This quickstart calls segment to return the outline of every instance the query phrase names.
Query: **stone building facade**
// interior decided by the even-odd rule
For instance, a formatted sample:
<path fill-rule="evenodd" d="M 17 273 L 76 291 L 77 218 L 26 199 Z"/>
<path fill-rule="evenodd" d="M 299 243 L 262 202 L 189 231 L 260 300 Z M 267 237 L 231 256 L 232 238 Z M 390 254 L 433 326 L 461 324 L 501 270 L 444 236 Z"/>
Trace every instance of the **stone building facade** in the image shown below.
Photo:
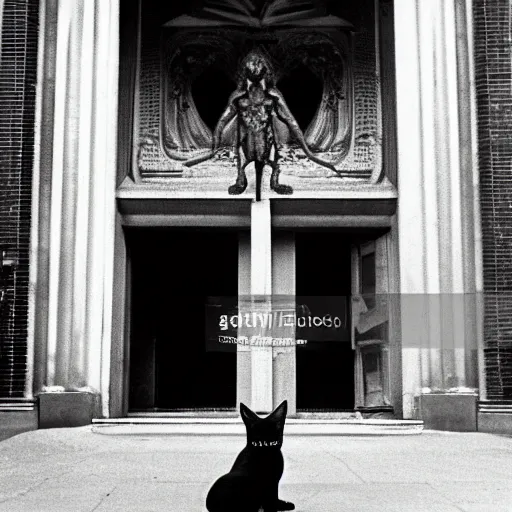
<path fill-rule="evenodd" d="M 434 428 L 507 432 L 512 431 L 508 277 L 509 161 L 510 1 L 506 0 L 371 0 L 348 2 L 209 0 L 163 3 L 152 0 L 1 0 L 1 84 L 0 246 L 2 253 L 0 347 L 0 417 L 7 430 L 82 424 L 98 418 L 205 416 L 233 416 L 240 401 L 264 414 L 286 397 L 291 414 L 300 418 L 364 416 L 423 421 Z M 285 314 L 294 319 L 284 327 L 260 323 L 253 319 Z M 258 164 L 264 164 L 259 198 Z"/>

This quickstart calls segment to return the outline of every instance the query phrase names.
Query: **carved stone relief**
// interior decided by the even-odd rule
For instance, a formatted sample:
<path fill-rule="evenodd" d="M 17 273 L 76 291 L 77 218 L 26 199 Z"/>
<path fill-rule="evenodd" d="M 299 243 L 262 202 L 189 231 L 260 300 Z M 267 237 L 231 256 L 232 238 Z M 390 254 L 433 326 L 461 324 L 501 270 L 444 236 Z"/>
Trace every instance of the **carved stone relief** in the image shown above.
<path fill-rule="evenodd" d="M 274 122 L 276 142 L 282 173 L 298 177 L 342 177 L 346 179 L 366 179 L 380 174 L 381 158 L 380 84 L 377 57 L 374 13 L 370 16 L 373 0 L 363 1 L 368 9 L 360 9 L 356 27 L 350 20 L 331 14 L 317 2 L 306 0 L 270 0 L 259 10 L 254 0 L 206 0 L 197 12 L 175 17 L 160 24 L 158 41 L 154 33 L 141 34 L 141 56 L 139 72 L 138 138 L 137 170 L 143 178 L 177 175 L 206 177 L 222 174 L 235 175 L 237 150 L 237 117 L 233 118 L 223 129 L 219 146 L 214 155 L 192 167 L 183 164 L 200 158 L 213 148 L 213 132 L 231 94 L 240 89 L 240 72 L 242 63 L 252 51 L 262 51 L 274 71 L 275 87 L 287 102 L 292 91 L 314 113 L 310 119 L 298 116 L 290 102 L 290 113 L 299 119 L 305 143 L 318 162 L 309 158 L 294 133 L 278 117 Z M 320 84 L 312 95 L 306 87 L 302 98 L 299 93 L 307 80 Z M 333 165 L 337 171 L 330 169 L 318 161 Z M 279 89 L 286 81 L 289 92 Z M 205 84 L 211 82 L 211 95 Z"/>

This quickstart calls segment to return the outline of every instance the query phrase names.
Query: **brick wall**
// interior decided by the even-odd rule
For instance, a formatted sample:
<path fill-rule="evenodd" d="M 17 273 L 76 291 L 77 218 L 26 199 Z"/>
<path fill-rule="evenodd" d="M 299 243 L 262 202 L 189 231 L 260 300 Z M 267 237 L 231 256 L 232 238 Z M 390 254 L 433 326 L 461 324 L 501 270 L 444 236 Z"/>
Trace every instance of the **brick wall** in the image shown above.
<path fill-rule="evenodd" d="M 482 223 L 485 305 L 484 331 L 485 347 L 485 364 L 488 398 L 494 400 L 512 399 L 512 37 L 512 0 L 474 0 L 475 48 L 476 81 L 477 95 L 481 208 L 481 219 Z"/>
<path fill-rule="evenodd" d="M 0 274 L 0 398 L 23 398 L 27 363 L 28 290 L 31 188 L 34 146 L 35 92 L 37 66 L 38 0 L 4 0 L 3 5 L 0 56 L 0 253 L 4 261 Z"/>

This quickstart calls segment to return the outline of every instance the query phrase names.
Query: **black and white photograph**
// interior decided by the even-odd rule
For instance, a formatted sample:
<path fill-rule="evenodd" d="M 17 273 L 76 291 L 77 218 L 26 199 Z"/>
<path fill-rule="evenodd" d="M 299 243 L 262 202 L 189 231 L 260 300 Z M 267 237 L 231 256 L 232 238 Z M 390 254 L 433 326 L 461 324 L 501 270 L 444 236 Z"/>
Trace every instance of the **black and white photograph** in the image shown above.
<path fill-rule="evenodd" d="M 0 512 L 512 512 L 512 0 L 0 0 Z"/>

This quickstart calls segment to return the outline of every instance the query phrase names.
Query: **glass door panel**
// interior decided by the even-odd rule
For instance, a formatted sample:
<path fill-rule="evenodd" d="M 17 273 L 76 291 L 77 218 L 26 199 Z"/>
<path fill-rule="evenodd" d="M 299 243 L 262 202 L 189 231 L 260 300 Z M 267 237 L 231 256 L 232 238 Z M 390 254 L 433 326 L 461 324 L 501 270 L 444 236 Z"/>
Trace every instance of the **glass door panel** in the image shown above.
<path fill-rule="evenodd" d="M 387 235 L 374 241 L 352 246 L 352 345 L 355 352 L 355 403 L 356 409 L 372 408 L 391 408 L 389 378 L 389 315 Z"/>

